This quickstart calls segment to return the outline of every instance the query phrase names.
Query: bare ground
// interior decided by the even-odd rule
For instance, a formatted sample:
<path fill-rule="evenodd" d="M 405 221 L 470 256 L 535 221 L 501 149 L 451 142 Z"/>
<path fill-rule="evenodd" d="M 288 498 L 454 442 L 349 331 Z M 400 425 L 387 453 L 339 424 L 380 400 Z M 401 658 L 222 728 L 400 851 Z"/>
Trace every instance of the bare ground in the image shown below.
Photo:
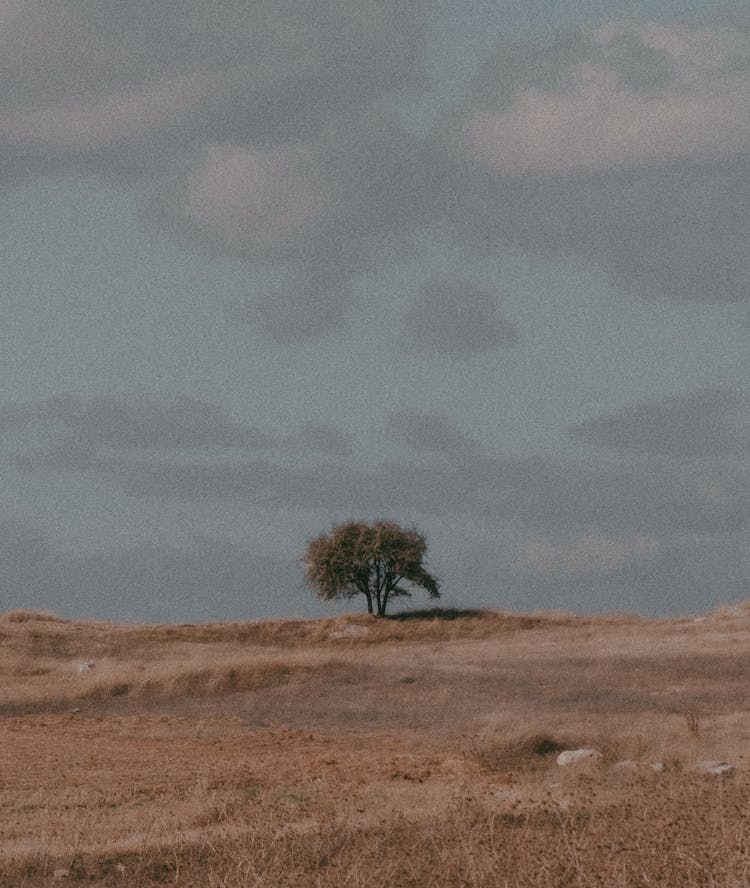
<path fill-rule="evenodd" d="M 72 622 L 30 613 L 0 615 L 0 887 L 25 888 L 54 884 L 224 886 L 631 886 L 737 886 L 750 884 L 750 657 L 748 651 L 749 609 L 738 607 L 702 617 L 659 621 L 638 618 L 438 611 L 388 621 L 356 616 L 327 620 L 181 626 L 130 626 Z M 554 764 L 557 750 L 592 745 L 604 753 L 600 765 L 566 772 Z M 724 759 L 737 766 L 732 778 L 710 778 L 693 771 L 702 759 Z M 646 764 L 630 772 L 614 767 L 623 758 Z M 659 774 L 646 765 L 665 763 Z"/>

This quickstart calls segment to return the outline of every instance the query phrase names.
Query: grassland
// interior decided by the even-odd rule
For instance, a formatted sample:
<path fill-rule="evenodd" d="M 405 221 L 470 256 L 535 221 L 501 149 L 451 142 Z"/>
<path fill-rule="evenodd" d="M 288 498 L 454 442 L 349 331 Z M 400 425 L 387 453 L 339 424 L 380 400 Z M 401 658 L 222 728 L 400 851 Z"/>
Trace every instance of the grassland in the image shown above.
<path fill-rule="evenodd" d="M 0 615 L 0 887 L 9 888 L 66 885 L 214 888 L 478 886 L 648 886 L 734 888 L 750 884 L 750 610 L 739 607 L 696 618 L 666 620 L 539 614 L 428 612 L 397 620 L 350 616 L 327 620 L 193 625 L 131 626 L 71 621 L 27 612 Z M 592 745 L 604 754 L 598 766 L 562 770 L 555 763 L 557 749 Z M 726 759 L 738 768 L 730 779 L 698 774 L 694 764 L 704 759 Z M 615 767 L 624 758 L 647 764 L 628 770 Z M 646 765 L 665 763 L 660 773 Z"/>

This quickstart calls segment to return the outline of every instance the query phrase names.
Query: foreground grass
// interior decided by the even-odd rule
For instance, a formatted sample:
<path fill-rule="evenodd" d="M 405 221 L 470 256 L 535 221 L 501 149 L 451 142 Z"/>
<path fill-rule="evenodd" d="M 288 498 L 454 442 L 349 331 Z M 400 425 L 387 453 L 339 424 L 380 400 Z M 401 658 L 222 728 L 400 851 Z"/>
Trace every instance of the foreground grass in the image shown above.
<path fill-rule="evenodd" d="M 0 615 L 0 886 L 19 888 L 76 883 L 103 886 L 401 886 L 740 886 L 750 883 L 750 765 L 745 758 L 750 726 L 746 697 L 750 666 L 745 651 L 750 615 L 742 608 L 696 620 L 649 621 L 643 619 L 435 612 L 399 621 L 349 617 L 332 620 L 147 627 L 71 622 L 29 613 Z M 557 749 L 586 744 L 605 753 L 600 766 L 564 772 L 554 764 Z M 704 777 L 693 770 L 700 759 L 730 759 L 738 769 L 730 779 Z M 662 772 L 614 767 L 625 759 L 666 764 Z"/>

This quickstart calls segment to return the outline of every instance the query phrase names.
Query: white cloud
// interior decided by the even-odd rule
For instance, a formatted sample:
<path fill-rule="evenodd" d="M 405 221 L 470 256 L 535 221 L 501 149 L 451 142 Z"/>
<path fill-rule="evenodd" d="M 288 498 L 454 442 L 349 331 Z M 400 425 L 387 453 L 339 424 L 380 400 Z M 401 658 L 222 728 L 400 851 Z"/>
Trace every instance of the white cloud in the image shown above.
<path fill-rule="evenodd" d="M 693 95 L 647 96 L 619 88 L 605 72 L 585 66 L 583 70 L 573 73 L 577 81 L 576 87 L 563 95 L 532 90 L 522 96 L 512 110 L 496 116 L 478 112 L 465 124 L 467 151 L 489 169 L 500 174 L 571 173 L 631 167 L 643 164 L 668 164 L 732 156 L 750 149 L 750 77 L 736 78 Z"/>
<path fill-rule="evenodd" d="M 578 53 L 561 52 L 550 83 L 519 82 L 515 88 L 516 96 L 509 108 L 487 102 L 468 112 L 463 127 L 466 151 L 487 169 L 501 175 L 563 174 L 720 159 L 750 151 L 750 36 L 738 31 L 728 32 L 723 28 L 670 28 L 647 22 L 613 22 L 582 37 Z M 648 77 L 643 58 L 655 55 L 660 60 L 659 78 Z"/>
<path fill-rule="evenodd" d="M 297 148 L 266 150 L 212 146 L 204 159 L 187 177 L 180 203 L 187 221 L 210 241 L 218 241 L 224 251 L 276 252 L 281 244 L 293 242 L 318 224 L 322 224 L 330 200 L 312 168 L 311 152 Z"/>
<path fill-rule="evenodd" d="M 746 246 L 750 237 L 750 23 L 746 20 L 715 20 L 699 25 L 659 24 L 623 20 L 561 36 L 550 44 L 501 45 L 481 69 L 461 109 L 440 122 L 434 136 L 435 164 L 445 163 L 445 194 L 434 214 L 457 241 L 492 256 L 510 247 L 534 254 L 564 254 L 605 271 L 618 290 L 641 297 L 725 300 L 750 299 L 750 258 Z"/>

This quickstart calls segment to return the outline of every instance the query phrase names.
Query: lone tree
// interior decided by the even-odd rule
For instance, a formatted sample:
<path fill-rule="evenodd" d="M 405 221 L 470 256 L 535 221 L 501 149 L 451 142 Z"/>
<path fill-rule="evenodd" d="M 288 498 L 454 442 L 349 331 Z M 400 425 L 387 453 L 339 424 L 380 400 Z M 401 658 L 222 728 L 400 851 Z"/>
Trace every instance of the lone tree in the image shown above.
<path fill-rule="evenodd" d="M 321 535 L 310 542 L 303 558 L 308 583 L 316 589 L 321 599 L 352 598 L 358 594 L 364 594 L 367 602 L 368 613 L 384 616 L 391 598 L 412 595 L 404 584 L 424 588 L 432 599 L 440 596 L 438 581 L 422 566 L 427 544 L 424 537 L 415 530 L 402 528 L 393 522 L 380 521 L 370 525 L 359 522 L 350 522 L 334 527 L 330 534 Z"/>

